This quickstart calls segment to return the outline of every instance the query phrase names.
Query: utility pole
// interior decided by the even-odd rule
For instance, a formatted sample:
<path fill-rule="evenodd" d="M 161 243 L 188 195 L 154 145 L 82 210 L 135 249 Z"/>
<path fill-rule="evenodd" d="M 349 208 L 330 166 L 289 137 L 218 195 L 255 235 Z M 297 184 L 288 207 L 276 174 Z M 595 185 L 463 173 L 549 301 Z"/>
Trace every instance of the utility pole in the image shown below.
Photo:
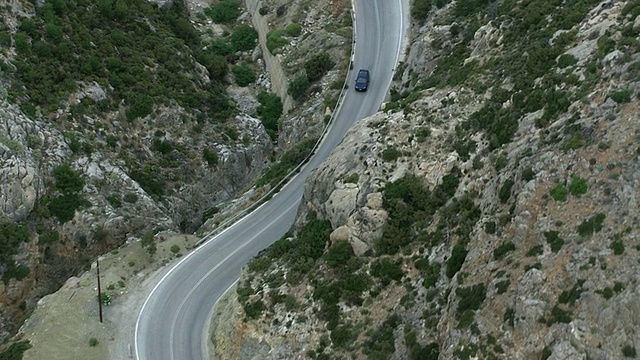
<path fill-rule="evenodd" d="M 99 317 L 101 324 L 103 321 L 103 306 L 101 292 L 100 274 L 99 261 L 99 257 L 97 260 L 97 276 L 98 290 L 99 310 Z"/>

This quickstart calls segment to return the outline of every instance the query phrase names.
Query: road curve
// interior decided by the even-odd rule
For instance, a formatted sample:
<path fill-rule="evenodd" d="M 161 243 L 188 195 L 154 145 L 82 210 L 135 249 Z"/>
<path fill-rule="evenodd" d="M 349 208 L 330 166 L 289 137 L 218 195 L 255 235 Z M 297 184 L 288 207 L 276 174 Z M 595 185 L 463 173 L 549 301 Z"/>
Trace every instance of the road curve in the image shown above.
<path fill-rule="evenodd" d="M 134 347 L 136 358 L 140 360 L 195 360 L 208 358 L 208 329 L 212 310 L 217 300 L 239 277 L 242 266 L 259 252 L 280 238 L 293 224 L 302 197 L 304 183 L 309 174 L 324 160 L 342 139 L 354 122 L 376 112 L 385 97 L 401 52 L 402 44 L 406 31 L 406 11 L 402 0 L 354 0 L 356 35 L 354 63 L 353 69 L 367 68 L 372 75 L 369 90 L 363 94 L 353 91 L 354 71 L 350 72 L 349 88 L 340 109 L 316 154 L 304 168 L 273 198 L 226 230 L 205 242 L 198 248 L 164 270 L 164 275 L 157 278 L 138 315 L 135 328 Z"/>

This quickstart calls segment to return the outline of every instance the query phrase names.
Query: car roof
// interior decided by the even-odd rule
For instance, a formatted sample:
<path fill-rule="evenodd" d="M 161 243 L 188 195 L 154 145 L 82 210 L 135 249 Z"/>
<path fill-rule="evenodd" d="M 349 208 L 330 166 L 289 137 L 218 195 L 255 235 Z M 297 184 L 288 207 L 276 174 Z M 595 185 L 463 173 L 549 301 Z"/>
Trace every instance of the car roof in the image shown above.
<path fill-rule="evenodd" d="M 369 74 L 369 71 L 365 69 L 360 69 L 359 71 L 359 75 Z"/>

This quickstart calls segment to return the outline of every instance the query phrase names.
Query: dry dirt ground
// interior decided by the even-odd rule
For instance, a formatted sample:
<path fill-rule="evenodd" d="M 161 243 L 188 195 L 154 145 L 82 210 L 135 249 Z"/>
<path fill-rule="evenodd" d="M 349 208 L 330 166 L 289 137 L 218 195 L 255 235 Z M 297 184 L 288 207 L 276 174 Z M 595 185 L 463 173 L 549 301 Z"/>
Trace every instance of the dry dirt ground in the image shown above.
<path fill-rule="evenodd" d="M 100 257 L 101 290 L 112 296 L 111 304 L 103 307 L 103 323 L 99 322 L 99 306 L 97 294 L 97 284 L 96 263 L 92 263 L 92 268 L 78 277 L 71 277 L 60 290 L 40 300 L 37 308 L 30 318 L 26 320 L 20 331 L 25 339 L 30 340 L 33 347 L 24 353 L 24 360 L 101 360 L 134 358 L 133 339 L 136 317 L 150 287 L 158 277 L 163 275 L 170 267 L 165 265 L 171 263 L 191 249 L 200 238 L 195 236 L 168 234 L 159 238 L 157 253 L 152 257 L 141 246 L 139 242 L 125 245 L 120 248 Z M 171 251 L 174 244 L 181 249 L 177 252 Z"/>

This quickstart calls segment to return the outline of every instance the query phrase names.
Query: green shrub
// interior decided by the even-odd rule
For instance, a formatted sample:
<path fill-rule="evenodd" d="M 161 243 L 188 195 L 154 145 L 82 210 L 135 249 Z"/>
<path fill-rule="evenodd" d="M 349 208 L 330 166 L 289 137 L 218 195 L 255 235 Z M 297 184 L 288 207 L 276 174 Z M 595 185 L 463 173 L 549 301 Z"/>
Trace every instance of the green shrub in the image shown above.
<path fill-rule="evenodd" d="M 610 96 L 612 100 L 619 104 L 627 103 L 631 102 L 631 91 L 629 90 L 620 90 L 622 91 L 617 91 L 612 93 Z"/>
<path fill-rule="evenodd" d="M 205 66 L 209 74 L 211 80 L 223 81 L 228 71 L 228 64 L 226 60 L 223 55 L 211 54 L 206 54 L 202 53 L 198 58 L 200 63 Z M 228 52 L 231 53 L 232 49 Z"/>
<path fill-rule="evenodd" d="M 571 290 L 568 291 L 566 290 L 561 293 L 558 298 L 558 302 L 561 304 L 566 304 L 572 307 L 579 298 L 580 298 L 581 294 L 585 291 L 582 286 L 585 284 L 585 280 L 580 279 L 574 285 Z"/>
<path fill-rule="evenodd" d="M 489 221 L 484 224 L 484 229 L 487 234 L 495 234 L 496 230 L 496 223 L 493 221 Z"/>
<path fill-rule="evenodd" d="M 463 313 L 468 310 L 474 311 L 479 309 L 486 297 L 486 292 L 485 287 L 483 283 L 479 283 L 473 286 L 463 287 L 458 287 L 456 290 L 456 294 L 459 298 L 459 300 L 456 312 L 458 317 L 462 316 Z"/>
<path fill-rule="evenodd" d="M 595 292 L 601 295 L 607 300 L 613 297 L 613 289 L 612 289 L 609 287 L 608 287 L 601 290 L 596 290 Z"/>
<path fill-rule="evenodd" d="M 452 250 L 451 256 L 447 262 L 446 271 L 447 277 L 452 278 L 460 270 L 463 265 L 466 258 L 468 252 L 465 247 L 461 244 L 456 244 Z"/>
<path fill-rule="evenodd" d="M 245 87 L 252 83 L 256 81 L 256 75 L 252 68 L 245 63 L 240 64 L 232 67 L 232 71 L 234 75 L 237 86 Z"/>
<path fill-rule="evenodd" d="M 19 360 L 23 359 L 23 353 L 27 350 L 31 348 L 32 346 L 28 340 L 13 343 L 0 354 L 0 360 Z"/>
<path fill-rule="evenodd" d="M 551 317 L 547 320 L 547 325 L 551 325 L 555 323 L 570 323 L 572 320 L 571 312 L 569 311 L 564 310 L 561 308 L 556 304 L 552 309 L 551 313 Z"/>
<path fill-rule="evenodd" d="M 393 281 L 400 281 L 404 275 L 404 271 L 403 271 L 401 266 L 401 262 L 393 262 L 389 257 L 385 257 L 374 261 L 371 265 L 371 275 L 381 280 L 383 286 L 387 286 L 389 284 Z"/>
<path fill-rule="evenodd" d="M 11 35 L 9 32 L 2 30 L 4 31 L 0 31 L 0 46 L 7 47 L 7 48 L 11 46 L 12 38 L 11 39 Z"/>
<path fill-rule="evenodd" d="M 353 173 L 347 177 L 343 180 L 345 184 L 346 183 L 350 183 L 357 184 L 359 180 L 359 176 L 358 173 Z"/>
<path fill-rule="evenodd" d="M 59 242 L 60 240 L 59 232 L 56 230 L 52 230 L 39 235 L 38 244 L 51 244 Z"/>
<path fill-rule="evenodd" d="M 550 246 L 551 250 L 555 253 L 556 253 L 561 249 L 564 244 L 564 240 L 563 239 L 559 237 L 559 232 L 557 231 L 547 231 L 543 233 L 545 237 L 547 242 Z"/>
<path fill-rule="evenodd" d="M 536 175 L 536 173 L 531 168 L 527 168 L 523 170 L 521 176 L 522 180 L 528 182 L 534 179 Z"/>
<path fill-rule="evenodd" d="M 108 196 L 107 195 L 106 199 L 112 207 L 116 208 L 120 208 L 122 206 L 122 202 L 120 196 L 117 194 L 112 194 Z"/>
<path fill-rule="evenodd" d="M 64 163 L 57 166 L 53 169 L 53 173 L 55 180 L 55 188 L 60 191 L 64 194 L 70 194 L 79 192 L 83 189 L 85 182 L 84 180 L 78 173 L 71 169 L 70 165 L 68 163 Z"/>
<path fill-rule="evenodd" d="M 18 282 L 28 276 L 30 272 L 30 268 L 24 265 L 20 265 L 10 264 L 6 269 L 2 277 L 2 280 L 6 285 L 10 279 L 16 279 Z"/>
<path fill-rule="evenodd" d="M 352 248 L 348 241 L 341 240 L 335 242 L 327 251 L 323 256 L 323 258 L 328 265 L 333 268 L 337 268 L 341 267 L 346 266 L 349 259 L 354 256 Z"/>
<path fill-rule="evenodd" d="M 615 40 L 611 39 L 609 35 L 607 34 L 603 34 L 605 35 L 600 36 L 597 41 L 598 51 L 597 53 L 598 57 L 603 57 L 608 54 L 615 49 Z"/>
<path fill-rule="evenodd" d="M 294 100 L 301 100 L 306 98 L 307 92 L 310 86 L 309 78 L 305 75 L 297 77 L 289 83 L 288 88 L 288 94 L 291 95 Z"/>
<path fill-rule="evenodd" d="M 284 38 L 284 34 L 283 30 L 279 29 L 275 29 L 268 32 L 266 36 L 267 46 L 268 49 L 273 55 L 275 50 L 288 44 L 290 42 Z"/>
<path fill-rule="evenodd" d="M 296 23 L 291 23 L 285 28 L 285 32 L 288 36 L 293 37 L 297 37 L 301 34 L 302 30 L 302 26 L 300 24 Z"/>
<path fill-rule="evenodd" d="M 246 24 L 243 24 L 236 27 L 234 31 L 231 35 L 230 39 L 232 47 L 237 51 L 246 51 L 254 49 L 256 45 L 258 37 L 257 31 L 251 26 Z"/>
<path fill-rule="evenodd" d="M 270 137 L 275 140 L 277 138 L 278 128 L 278 122 L 283 110 L 283 105 L 280 97 L 275 94 L 265 92 L 261 92 L 257 97 L 260 104 L 257 109 L 257 113 L 261 120 L 261 121 Z"/>
<path fill-rule="evenodd" d="M 4 223 L 0 223 L 0 265 L 10 261 L 11 256 L 16 254 L 21 243 L 25 242 L 29 240 L 29 229 L 24 225 L 11 222 L 6 222 Z"/>
<path fill-rule="evenodd" d="M 362 349 L 367 356 L 372 359 L 388 359 L 395 351 L 395 343 L 394 330 L 400 323 L 400 316 L 393 314 L 377 329 L 365 340 Z"/>
<path fill-rule="evenodd" d="M 626 3 L 620 14 L 624 17 L 625 17 L 630 14 L 631 14 L 631 18 L 634 19 L 639 15 L 640 15 L 640 1 L 636 0 L 634 0 Z"/>
<path fill-rule="evenodd" d="M 573 55 L 569 54 L 562 54 L 558 59 L 558 67 L 560 68 L 564 68 L 575 65 L 577 63 L 577 59 Z"/>
<path fill-rule="evenodd" d="M 263 301 L 259 300 L 249 304 L 245 303 L 243 307 L 247 318 L 255 320 L 261 316 L 266 307 Z"/>
<path fill-rule="evenodd" d="M 386 162 L 393 162 L 403 155 L 401 151 L 396 149 L 395 147 L 388 147 L 382 151 L 381 156 L 382 160 Z"/>
<path fill-rule="evenodd" d="M 98 341 L 95 337 L 93 337 L 89 339 L 89 346 L 93 347 L 97 346 L 99 342 Z"/>
<path fill-rule="evenodd" d="M 423 278 L 423 284 L 425 288 L 429 288 L 435 286 L 440 276 L 441 267 L 440 263 L 436 262 L 430 263 L 427 258 L 423 258 L 415 261 L 414 265 L 420 272 Z"/>
<path fill-rule="evenodd" d="M 80 196 L 76 194 L 68 194 L 64 195 L 60 195 L 52 198 L 48 204 L 48 209 L 51 214 L 57 218 L 61 223 L 65 223 L 73 218 L 76 210 L 86 206 L 92 206 L 89 202 Z"/>
<path fill-rule="evenodd" d="M 510 281 L 509 280 L 505 280 L 497 283 L 496 284 L 496 292 L 497 294 L 501 294 L 505 293 L 508 288 Z"/>
<path fill-rule="evenodd" d="M 203 158 L 207 163 L 209 166 L 214 167 L 218 165 L 219 159 L 218 154 L 214 151 L 207 148 L 203 148 Z"/>
<path fill-rule="evenodd" d="M 428 127 L 420 127 L 416 129 L 415 135 L 418 142 L 421 143 L 425 141 L 431 134 L 431 129 Z"/>
<path fill-rule="evenodd" d="M 142 170 L 138 169 L 131 170 L 130 177 L 134 180 L 148 193 L 155 196 L 159 197 L 164 195 L 164 176 L 159 168 L 155 165 L 147 164 Z"/>
<path fill-rule="evenodd" d="M 625 249 L 624 243 L 623 242 L 621 238 L 617 238 L 611 243 L 610 247 L 613 251 L 615 255 L 621 255 L 624 253 Z"/>
<path fill-rule="evenodd" d="M 575 196 L 579 196 L 586 193 L 587 191 L 587 183 L 585 179 L 577 178 L 579 177 L 574 177 L 571 182 L 569 186 L 570 193 Z"/>
<path fill-rule="evenodd" d="M 112 296 L 107 293 L 102 292 L 100 297 L 100 301 L 106 306 L 110 305 L 112 301 Z"/>
<path fill-rule="evenodd" d="M 130 193 L 125 193 L 123 200 L 128 203 L 136 203 L 138 199 L 138 198 L 137 194 L 128 192 Z"/>
<path fill-rule="evenodd" d="M 323 52 L 318 54 L 314 55 L 304 63 L 304 67 L 308 78 L 310 82 L 316 81 L 322 78 L 326 72 L 330 70 L 335 66 L 335 62 L 332 61 L 328 53 Z"/>
<path fill-rule="evenodd" d="M 177 245 L 175 244 L 171 246 L 170 250 L 172 253 L 177 254 L 179 251 L 180 253 L 180 247 Z"/>
<path fill-rule="evenodd" d="M 504 314 L 503 317 L 503 321 L 507 323 L 509 325 L 513 327 L 514 326 L 515 316 L 515 311 L 513 308 L 510 308 L 506 309 Z"/>
<path fill-rule="evenodd" d="M 582 236 L 587 236 L 591 235 L 596 232 L 602 231 L 602 224 L 606 218 L 606 214 L 600 213 L 590 218 L 583 221 L 577 228 L 578 233 Z"/>
<path fill-rule="evenodd" d="M 562 183 L 555 186 L 555 187 L 550 190 L 550 194 L 554 200 L 559 201 L 566 201 L 567 196 L 567 192 L 566 187 L 564 183 Z"/>
<path fill-rule="evenodd" d="M 510 179 L 507 179 L 504 183 L 499 190 L 498 196 L 501 202 L 502 203 L 506 203 L 509 199 L 511 196 L 511 190 L 514 184 L 514 181 Z"/>
<path fill-rule="evenodd" d="M 515 250 L 516 248 L 513 242 L 509 241 L 505 241 L 493 251 L 494 258 L 495 260 L 499 260 L 503 258 L 507 253 Z"/>
<path fill-rule="evenodd" d="M 499 156 L 495 157 L 494 163 L 494 167 L 498 172 L 505 167 L 508 163 L 508 161 L 506 153 L 502 152 Z"/>
<path fill-rule="evenodd" d="M 637 355 L 635 347 L 631 345 L 627 344 L 622 349 L 622 353 L 625 357 L 630 358 L 636 358 Z"/>
<path fill-rule="evenodd" d="M 409 357 L 412 360 L 438 360 L 440 355 L 439 348 L 439 344 L 435 342 L 427 344 L 423 347 L 419 345 L 412 348 Z"/>
<path fill-rule="evenodd" d="M 143 118 L 150 114 L 153 110 L 153 99 L 149 95 L 143 94 L 131 94 L 128 100 L 129 104 L 129 108 L 126 112 L 127 120 L 132 121 L 137 118 Z"/>
<path fill-rule="evenodd" d="M 218 23 L 230 23 L 235 21 L 241 14 L 239 7 L 238 1 L 234 0 L 220 0 L 219 2 L 211 4 L 210 6 L 204 9 L 204 13 L 211 18 L 213 22 Z"/>
<path fill-rule="evenodd" d="M 331 330 L 330 336 L 331 340 L 335 346 L 339 348 L 343 347 L 351 342 L 354 335 L 349 327 L 345 325 L 341 325 L 336 327 L 335 329 Z"/>
<path fill-rule="evenodd" d="M 414 19 L 421 23 L 425 22 L 430 12 L 431 8 L 432 0 L 412 0 L 411 14 Z"/>
<path fill-rule="evenodd" d="M 527 251 L 526 256 L 528 257 L 535 256 L 543 254 L 543 249 L 542 245 L 537 245 L 532 247 Z"/>

